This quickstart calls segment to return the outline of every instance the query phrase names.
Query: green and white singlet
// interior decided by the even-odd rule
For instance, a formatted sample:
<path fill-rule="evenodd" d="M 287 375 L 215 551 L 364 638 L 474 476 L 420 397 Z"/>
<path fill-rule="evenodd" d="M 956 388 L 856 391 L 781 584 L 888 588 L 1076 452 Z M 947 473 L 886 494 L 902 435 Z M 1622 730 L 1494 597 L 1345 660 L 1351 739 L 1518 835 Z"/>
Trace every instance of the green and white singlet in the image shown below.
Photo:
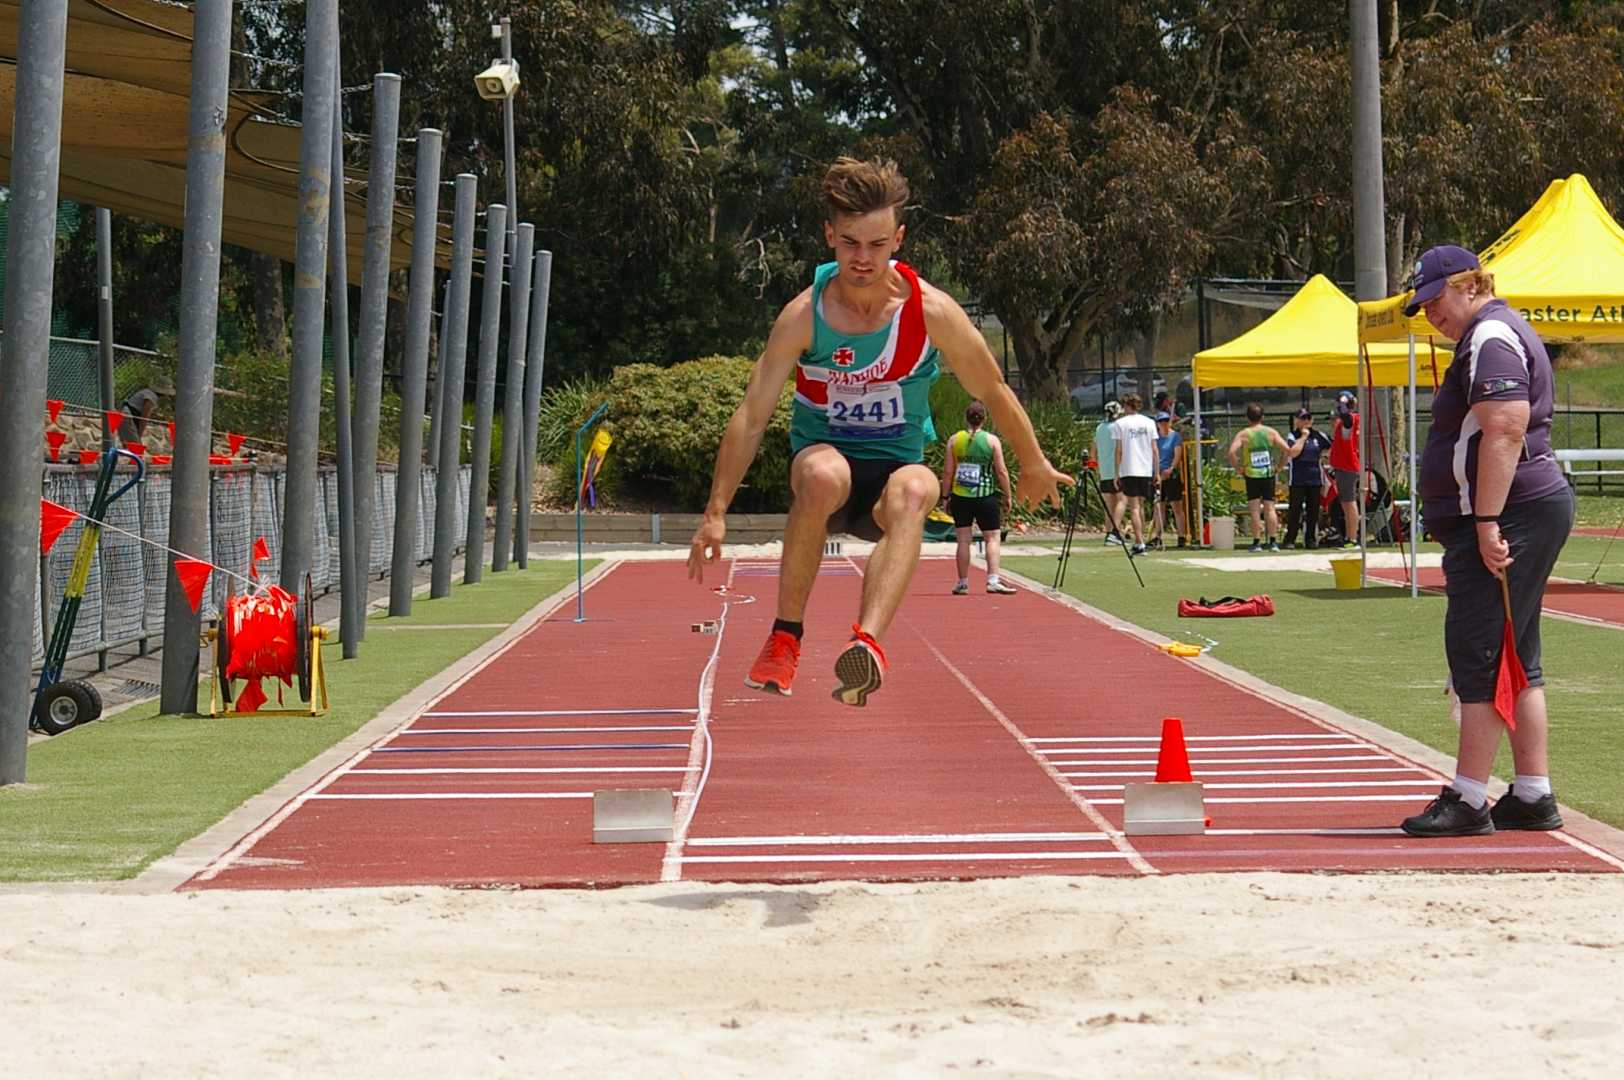
<path fill-rule="evenodd" d="M 791 427 L 791 453 L 820 442 L 831 445 L 850 458 L 921 462 L 925 445 L 936 438 L 929 405 L 929 391 L 940 372 L 939 352 L 931 343 L 925 329 L 920 282 L 914 271 L 902 262 L 891 263 L 910 285 L 910 295 L 898 308 L 889 326 L 866 334 L 842 334 L 830 327 L 823 317 L 823 292 L 839 271 L 837 262 L 818 267 L 813 284 L 813 337 L 811 347 L 798 361 Z"/>
<path fill-rule="evenodd" d="M 951 494 L 966 498 L 985 498 L 998 493 L 997 481 L 992 468 L 993 455 L 990 438 L 985 431 L 977 431 L 973 434 L 967 430 L 961 430 L 952 437 L 951 445 L 955 466 Z"/>

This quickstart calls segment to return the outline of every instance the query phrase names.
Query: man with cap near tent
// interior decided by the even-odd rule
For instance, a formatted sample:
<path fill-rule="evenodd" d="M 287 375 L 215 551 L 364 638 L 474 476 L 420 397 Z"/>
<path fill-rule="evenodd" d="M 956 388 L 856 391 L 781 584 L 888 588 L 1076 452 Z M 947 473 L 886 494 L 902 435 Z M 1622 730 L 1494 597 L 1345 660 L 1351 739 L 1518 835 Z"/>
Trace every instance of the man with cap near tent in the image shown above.
<path fill-rule="evenodd" d="M 1114 423 L 1123 413 L 1123 406 L 1115 400 L 1109 400 L 1103 406 L 1104 418 L 1096 427 L 1093 440 L 1094 458 L 1098 466 L 1099 486 L 1108 517 L 1105 544 L 1123 544 L 1123 538 L 1117 526 L 1121 523 L 1124 499 L 1120 492 L 1117 479 Z"/>
<path fill-rule="evenodd" d="M 1344 547 L 1356 546 L 1360 529 L 1358 507 L 1361 472 L 1360 441 L 1361 434 L 1357 398 L 1351 391 L 1344 390 L 1337 394 L 1329 458 L 1338 499 L 1344 518 Z"/>
<path fill-rule="evenodd" d="M 1551 830 L 1563 825 L 1549 781 L 1548 723 L 1541 665 L 1540 615 L 1545 587 L 1574 521 L 1574 499 L 1550 446 L 1555 383 L 1547 350 L 1528 323 L 1494 294 L 1494 280 L 1469 250 L 1448 245 L 1427 250 L 1416 265 L 1406 316 L 1422 311 L 1437 331 L 1458 344 L 1436 393 L 1417 486 L 1426 528 L 1443 543 L 1447 598 L 1444 636 L 1451 683 L 1462 704 L 1456 778 L 1420 813 L 1401 822 L 1411 836 L 1446 837 L 1486 834 L 1499 830 Z M 1489 808 L 1487 784 L 1505 724 L 1510 730 L 1515 773 L 1512 789 Z"/>
<path fill-rule="evenodd" d="M 1290 491 L 1287 526 L 1283 546 L 1287 549 L 1295 548 L 1300 526 L 1305 548 L 1316 549 L 1321 488 L 1324 482 L 1320 455 L 1330 446 L 1330 440 L 1313 426 L 1313 412 L 1304 406 L 1298 410 L 1294 419 L 1294 430 L 1287 439 L 1289 448 L 1287 453 Z"/>

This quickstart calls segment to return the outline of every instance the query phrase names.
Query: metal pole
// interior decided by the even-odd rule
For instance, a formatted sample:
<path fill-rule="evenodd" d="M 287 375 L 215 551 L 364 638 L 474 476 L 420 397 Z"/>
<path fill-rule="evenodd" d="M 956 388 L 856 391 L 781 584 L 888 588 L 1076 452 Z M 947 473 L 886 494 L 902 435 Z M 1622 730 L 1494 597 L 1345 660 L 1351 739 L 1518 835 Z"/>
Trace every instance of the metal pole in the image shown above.
<path fill-rule="evenodd" d="M 450 595 L 458 476 L 460 462 L 461 422 L 471 281 L 477 180 L 472 174 L 461 174 L 456 177 L 451 280 L 441 331 L 444 341 L 439 382 L 441 418 L 439 426 L 439 464 L 436 479 L 436 505 L 430 597 L 438 598 Z"/>
<path fill-rule="evenodd" d="M 112 284 L 112 247 L 110 210 L 98 207 L 95 212 L 97 243 L 99 351 L 99 374 L 101 409 L 104 415 L 117 407 L 114 385 L 114 342 Z M 103 423 L 103 452 L 115 446 L 115 434 Z"/>
<path fill-rule="evenodd" d="M 330 342 L 334 379 L 334 415 L 336 434 L 340 565 L 340 634 L 342 659 L 352 659 L 357 655 L 364 585 L 357 574 L 354 517 L 353 415 L 351 397 L 348 272 L 342 103 L 341 94 L 334 93 L 331 156 L 334 196 L 328 219 L 329 274 L 333 283 L 329 295 Z M 342 72 L 335 49 L 335 85 L 341 85 Z"/>
<path fill-rule="evenodd" d="M 525 223 L 518 227 L 516 246 L 513 257 L 509 307 L 510 327 L 505 385 L 503 393 L 503 438 L 500 462 L 491 568 L 495 573 L 506 570 L 512 553 L 508 537 L 512 535 L 515 483 L 523 437 L 523 406 L 526 341 L 529 316 L 529 298 L 533 260 L 534 225 Z"/>
<path fill-rule="evenodd" d="M 398 616 L 411 614 L 416 547 L 420 512 L 420 464 L 423 448 L 423 417 L 426 388 L 428 344 L 434 286 L 441 146 L 441 132 L 427 127 L 418 131 L 416 146 L 413 239 L 413 258 L 409 282 L 404 356 L 395 515 L 391 567 L 389 615 Z"/>
<path fill-rule="evenodd" d="M 488 206 L 480 337 L 477 369 L 472 463 L 465 549 L 465 585 L 481 581 L 483 571 L 485 520 L 490 488 L 489 479 L 496 371 L 499 345 L 506 237 L 506 206 L 496 204 Z"/>
<path fill-rule="evenodd" d="M 514 541 L 515 558 L 520 569 L 527 567 L 534 466 L 535 462 L 539 405 L 543 382 L 551 271 L 553 258 L 551 251 L 536 252 L 532 284 L 525 371 L 523 445 L 517 482 L 517 510 Z"/>
<path fill-rule="evenodd" d="M 53 286 L 67 5 L 57 0 L 23 0 L 18 15 L 15 118 L 12 131 L 7 269 L 4 305 L 6 323 L 0 360 L 5 386 L 0 395 L 0 625 L 8 629 L 0 639 L 0 786 L 25 780 L 31 684 L 32 635 L 26 629 L 35 618 L 39 567 L 41 469 Z"/>
<path fill-rule="evenodd" d="M 1418 598 L 1418 569 L 1417 546 L 1419 531 L 1416 527 L 1420 509 L 1417 491 L 1417 419 L 1416 415 L 1417 399 L 1416 343 L 1412 332 L 1408 337 L 1409 389 L 1409 438 L 1410 450 L 1408 468 L 1409 514 L 1409 544 L 1411 591 L 1412 598 Z"/>
<path fill-rule="evenodd" d="M 430 420 L 427 447 L 427 464 L 432 469 L 438 469 L 440 443 L 441 409 L 443 398 L 443 382 L 446 363 L 447 333 L 447 319 L 450 302 L 451 281 L 449 275 L 442 285 L 438 318 L 435 324 L 438 328 L 434 390 L 430 405 Z"/>
<path fill-rule="evenodd" d="M 1371 300 L 1386 296 L 1387 288 L 1379 52 L 1376 0 L 1349 0 L 1351 67 L 1352 72 L 1353 190 L 1356 300 Z M 1377 401 L 1373 385 L 1361 397 L 1361 442 L 1357 516 L 1362 565 L 1367 548 L 1364 510 L 1369 486 L 1364 476 L 1372 466 L 1370 455 L 1370 426 L 1382 424 L 1390 410 Z"/>
<path fill-rule="evenodd" d="M 507 206 L 509 211 L 509 237 L 508 246 L 511 251 L 516 243 L 519 211 L 516 200 L 515 129 L 513 95 L 503 98 L 505 154 L 505 175 Z M 503 61 L 512 64 L 512 38 L 510 18 L 504 15 L 500 20 Z"/>
<path fill-rule="evenodd" d="M 301 210 L 297 223 L 294 275 L 293 355 L 290 367 L 290 388 L 280 585 L 292 594 L 303 595 L 305 575 L 311 570 L 317 470 L 328 224 L 333 186 L 331 173 L 334 102 L 337 95 L 337 0 L 307 0 L 300 182 Z"/>
<path fill-rule="evenodd" d="M 1205 534 L 1204 495 L 1202 464 L 1202 444 L 1201 397 L 1200 388 L 1195 380 L 1192 366 L 1192 396 L 1194 429 L 1192 443 L 1194 451 L 1194 478 L 1196 515 L 1193 528 L 1192 545 L 1203 546 Z"/>
<path fill-rule="evenodd" d="M 374 77 L 363 272 L 356 365 L 356 392 L 354 428 L 354 499 L 356 566 L 363 601 L 370 576 L 377 476 L 377 452 L 387 312 L 387 280 L 390 270 L 400 84 L 400 76 L 382 72 Z M 358 640 L 365 640 L 365 618 L 356 619 Z M 416 414 L 419 445 L 421 441 L 421 400 Z M 433 254 L 431 232 L 429 255 Z"/>
<path fill-rule="evenodd" d="M 176 384 L 175 431 L 168 541 L 172 548 L 195 558 L 210 559 L 209 532 L 211 431 L 219 285 L 225 151 L 224 123 L 228 96 L 232 3 L 200 6 L 195 12 L 182 268 L 181 303 Z M 172 714 L 196 712 L 200 623 L 171 565 L 165 602 L 161 686 L 161 712 Z"/>

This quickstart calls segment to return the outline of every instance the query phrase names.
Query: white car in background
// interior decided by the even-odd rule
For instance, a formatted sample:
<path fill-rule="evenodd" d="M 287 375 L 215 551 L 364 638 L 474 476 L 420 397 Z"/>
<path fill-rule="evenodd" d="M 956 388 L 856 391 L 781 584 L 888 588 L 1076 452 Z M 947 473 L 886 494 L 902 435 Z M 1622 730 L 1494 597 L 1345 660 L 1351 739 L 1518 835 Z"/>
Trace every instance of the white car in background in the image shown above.
<path fill-rule="evenodd" d="M 1130 393 L 1140 393 L 1136 376 L 1126 373 L 1119 373 L 1113 377 L 1109 374 L 1094 374 L 1087 377 L 1084 382 L 1072 390 L 1069 395 L 1074 411 L 1086 413 L 1096 413 L 1101 411 L 1105 402 L 1109 400 L 1118 400 Z M 1156 376 L 1153 381 L 1153 392 L 1144 405 L 1148 406 L 1155 395 L 1168 389 L 1162 376 Z"/>

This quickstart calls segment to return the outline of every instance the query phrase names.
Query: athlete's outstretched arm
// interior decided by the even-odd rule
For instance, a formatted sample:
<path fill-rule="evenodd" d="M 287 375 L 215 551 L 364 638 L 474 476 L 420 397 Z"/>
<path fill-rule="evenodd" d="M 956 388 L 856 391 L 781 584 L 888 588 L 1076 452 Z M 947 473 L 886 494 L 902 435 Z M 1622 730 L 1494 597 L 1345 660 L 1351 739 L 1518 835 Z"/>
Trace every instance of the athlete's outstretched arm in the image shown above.
<path fill-rule="evenodd" d="M 772 327 L 766 347 L 751 373 L 744 397 L 729 421 L 717 455 L 710 496 L 692 542 L 688 563 L 689 576 L 701 581 L 703 564 L 718 562 L 725 533 L 725 515 L 733 497 L 753 461 L 779 401 L 784 386 L 793 373 L 798 360 L 811 345 L 810 288 L 785 306 Z"/>
<path fill-rule="evenodd" d="M 1015 496 L 1023 505 L 1035 506 L 1047 501 L 1057 507 L 1061 506 L 1058 484 L 1073 484 L 1072 478 L 1054 468 L 1042 451 L 1028 415 L 1005 380 L 984 338 L 958 303 L 944 293 L 932 288 L 924 294 L 927 333 L 970 396 L 983 400 L 1022 465 Z"/>

